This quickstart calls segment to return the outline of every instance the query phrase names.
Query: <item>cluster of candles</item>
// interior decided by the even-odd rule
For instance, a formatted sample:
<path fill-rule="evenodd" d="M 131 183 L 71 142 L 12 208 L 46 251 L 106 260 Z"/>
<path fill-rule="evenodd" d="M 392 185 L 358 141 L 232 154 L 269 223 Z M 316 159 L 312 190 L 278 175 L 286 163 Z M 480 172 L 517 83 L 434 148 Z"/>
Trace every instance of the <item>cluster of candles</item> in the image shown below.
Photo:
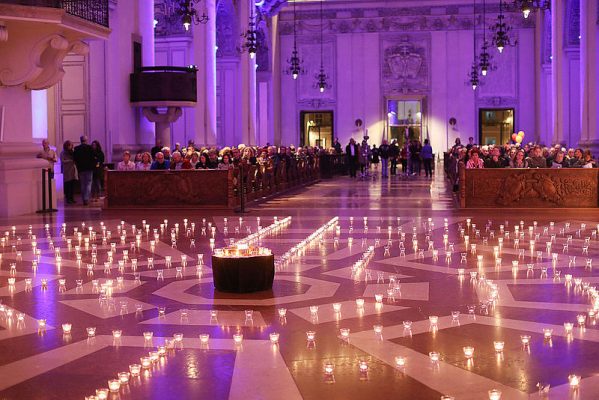
<path fill-rule="evenodd" d="M 278 234 L 282 229 L 287 227 L 291 223 L 292 217 L 290 216 L 284 218 L 279 220 L 275 215 L 274 219 L 274 223 L 266 227 L 260 227 L 260 217 L 258 217 L 258 230 L 244 238 L 236 242 L 236 244 L 243 244 L 249 246 L 258 241 L 262 238 L 267 235 Z M 225 218 L 225 226 L 227 222 L 227 218 Z M 240 217 L 240 225 L 242 221 Z"/>
<path fill-rule="evenodd" d="M 295 256 L 303 254 L 307 248 L 308 248 L 314 243 L 323 239 L 326 233 L 337 226 L 340 217 L 335 216 L 326 223 L 320 227 L 306 238 L 286 252 L 280 257 L 280 262 L 284 263 L 290 260 Z"/>

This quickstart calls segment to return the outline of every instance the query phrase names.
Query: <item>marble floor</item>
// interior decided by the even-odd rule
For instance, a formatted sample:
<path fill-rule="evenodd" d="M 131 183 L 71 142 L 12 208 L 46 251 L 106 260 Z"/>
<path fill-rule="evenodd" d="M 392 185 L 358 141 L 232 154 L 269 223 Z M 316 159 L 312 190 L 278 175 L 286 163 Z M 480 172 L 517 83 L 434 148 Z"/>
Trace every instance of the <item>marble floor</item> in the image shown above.
<path fill-rule="evenodd" d="M 345 177 L 326 181 L 256 205 L 244 214 L 175 210 L 169 211 L 147 210 L 111 211 L 73 207 L 52 216 L 32 216 L 0 221 L 0 399 L 81 399 L 94 395 L 134 364 L 149 363 L 138 376 L 128 375 L 128 382 L 106 396 L 110 399 L 505 399 L 599 399 L 599 331 L 597 327 L 599 268 L 598 212 L 504 210 L 458 211 L 443 177 L 357 181 Z M 216 248 L 242 239 L 275 222 L 289 216 L 291 221 L 263 234 L 255 243 L 272 249 L 276 257 L 276 276 L 272 291 L 249 294 L 219 293 L 213 287 L 210 254 L 213 229 Z M 322 236 L 312 235 L 323 226 Z M 170 235 L 176 229 L 174 246 Z"/>

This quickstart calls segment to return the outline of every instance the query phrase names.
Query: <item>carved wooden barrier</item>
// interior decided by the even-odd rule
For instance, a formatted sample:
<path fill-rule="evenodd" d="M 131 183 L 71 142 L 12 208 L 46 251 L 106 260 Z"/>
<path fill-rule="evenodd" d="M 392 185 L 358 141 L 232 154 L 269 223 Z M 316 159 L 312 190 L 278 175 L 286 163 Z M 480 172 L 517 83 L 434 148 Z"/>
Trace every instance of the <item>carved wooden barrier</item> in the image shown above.
<path fill-rule="evenodd" d="M 131 207 L 160 208 L 176 207 L 191 208 L 234 208 L 236 203 L 233 187 L 233 170 L 180 170 L 178 171 L 106 171 L 105 185 L 106 195 L 104 208 L 127 208 Z"/>
<path fill-rule="evenodd" d="M 464 208 L 599 208 L 599 169 L 587 169 L 583 168 L 563 169 L 466 169 L 462 163 L 460 169 L 460 188 L 459 192 L 460 206 Z"/>
<path fill-rule="evenodd" d="M 251 201 L 276 194 L 288 189 L 313 183 L 320 180 L 318 158 L 310 160 L 294 160 L 287 165 L 284 159 L 275 166 L 267 165 L 253 165 L 227 170 L 188 170 L 166 171 L 105 171 L 105 187 L 106 195 L 104 208 L 131 208 L 135 207 L 154 208 L 223 208 L 232 209 L 240 204 L 240 187 L 242 180 L 245 186 L 246 201 Z"/>

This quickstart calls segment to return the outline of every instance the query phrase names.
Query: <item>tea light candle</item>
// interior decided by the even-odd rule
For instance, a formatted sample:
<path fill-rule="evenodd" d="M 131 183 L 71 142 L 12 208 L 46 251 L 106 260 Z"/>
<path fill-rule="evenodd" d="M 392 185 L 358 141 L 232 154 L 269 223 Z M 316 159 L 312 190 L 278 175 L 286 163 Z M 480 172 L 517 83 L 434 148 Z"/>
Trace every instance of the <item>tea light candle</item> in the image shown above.
<path fill-rule="evenodd" d="M 217 310 L 211 310 L 210 313 L 210 317 L 213 318 L 217 318 L 218 312 Z"/>
<path fill-rule="evenodd" d="M 335 313 L 339 313 L 341 310 L 342 304 L 340 303 L 334 303 L 333 305 L 333 309 Z"/>
<path fill-rule="evenodd" d="M 112 392 L 116 392 L 119 391 L 120 387 L 121 384 L 119 379 L 112 379 L 108 381 L 109 390 Z"/>
<path fill-rule="evenodd" d="M 120 330 L 113 330 L 112 332 L 113 338 L 117 339 L 121 337 L 122 333 L 122 331 Z"/>
<path fill-rule="evenodd" d="M 141 369 L 141 365 L 139 364 L 132 364 L 130 365 L 129 366 L 129 370 L 132 376 L 134 377 L 139 376 Z"/>
<path fill-rule="evenodd" d="M 578 388 L 581 380 L 581 377 L 577 375 L 573 374 L 572 374 L 568 376 L 568 379 L 570 387 L 574 389 Z"/>
<path fill-rule="evenodd" d="M 383 295 L 381 294 L 375 294 L 375 301 L 378 303 L 382 303 L 383 299 Z"/>
<path fill-rule="evenodd" d="M 367 362 L 362 360 L 362 361 L 359 362 L 359 369 L 360 373 L 364 374 L 367 373 L 369 368 Z"/>
<path fill-rule="evenodd" d="M 238 345 L 242 343 L 243 339 L 243 334 L 239 333 L 237 333 L 233 335 L 233 337 L 234 343 Z"/>
<path fill-rule="evenodd" d="M 309 309 L 310 309 L 310 313 L 313 314 L 317 314 L 318 312 L 318 306 L 310 306 Z"/>
<path fill-rule="evenodd" d="M 200 333 L 199 337 L 201 344 L 208 344 L 210 336 L 209 334 L 205 333 L 201 334 Z"/>
<path fill-rule="evenodd" d="M 149 331 L 145 331 L 147 332 L 143 332 L 143 336 L 146 341 L 148 341 L 152 340 L 153 336 L 153 332 Z"/>
<path fill-rule="evenodd" d="M 340 328 L 340 335 L 343 340 L 345 340 L 349 339 L 350 331 L 350 329 L 348 328 Z"/>
<path fill-rule="evenodd" d="M 545 339 L 551 339 L 552 335 L 552 333 L 553 329 L 545 328 L 547 329 L 543 329 L 543 334 Z"/>
<path fill-rule="evenodd" d="M 463 346 L 463 351 L 466 358 L 472 358 L 473 356 L 474 351 L 474 347 L 470 346 L 465 346 L 464 348 Z"/>
<path fill-rule="evenodd" d="M 405 329 L 409 329 L 407 330 L 411 329 L 412 323 L 412 321 L 408 320 L 407 320 L 403 321 L 404 330 Z"/>
<path fill-rule="evenodd" d="M 362 308 L 364 306 L 364 302 L 365 302 L 363 298 L 358 298 L 357 297 L 356 302 L 357 307 Z"/>
<path fill-rule="evenodd" d="M 381 334 L 383 329 L 383 326 L 379 324 L 373 326 L 373 331 L 374 329 L 375 334 Z"/>
<path fill-rule="evenodd" d="M 306 334 L 308 342 L 313 342 L 315 339 L 316 332 L 312 331 L 307 331 Z"/>
<path fill-rule="evenodd" d="M 565 322 L 563 325 L 566 333 L 569 334 L 572 332 L 574 324 L 569 322 Z"/>
<path fill-rule="evenodd" d="M 96 328 L 94 327 L 87 327 L 86 329 L 88 337 L 94 337 L 96 332 Z"/>
<path fill-rule="evenodd" d="M 146 356 L 147 357 L 141 357 L 140 359 L 141 367 L 144 369 L 148 369 L 151 367 L 152 361 L 151 363 L 151 358 Z"/>
<path fill-rule="evenodd" d="M 106 400 L 108 397 L 109 389 L 105 388 L 99 388 L 101 389 L 96 389 L 96 396 L 98 399 L 99 400 Z"/>
<path fill-rule="evenodd" d="M 431 325 L 437 325 L 438 321 L 438 316 L 436 316 L 432 315 L 434 316 L 429 316 L 429 321 Z"/>
<path fill-rule="evenodd" d="M 276 332 L 273 332 L 269 334 L 270 342 L 273 344 L 277 344 L 279 341 L 280 334 Z"/>
<path fill-rule="evenodd" d="M 283 308 L 279 308 L 278 310 L 278 314 L 280 318 L 284 318 L 286 315 L 287 309 Z"/>
<path fill-rule="evenodd" d="M 403 367 L 406 365 L 406 361 L 407 361 L 406 357 L 402 356 L 396 356 L 395 358 L 395 362 L 397 367 Z"/>
<path fill-rule="evenodd" d="M 71 333 L 72 325 L 71 323 L 63 323 L 62 325 L 63 333 L 65 334 L 69 334 Z"/>
<path fill-rule="evenodd" d="M 586 320 L 586 316 L 584 314 L 580 314 L 578 315 L 577 316 L 577 321 L 580 326 L 582 326 L 584 325 Z"/>
<path fill-rule="evenodd" d="M 325 375 L 333 375 L 334 367 L 334 366 L 332 363 L 328 362 L 324 364 L 324 371 Z"/>
<path fill-rule="evenodd" d="M 503 352 L 504 346 L 504 342 L 502 341 L 494 341 L 494 348 L 497 353 Z"/>
<path fill-rule="evenodd" d="M 434 363 L 437 363 L 439 361 L 440 355 L 438 352 L 436 352 L 432 351 L 434 352 L 429 352 L 429 356 L 430 360 Z"/>
<path fill-rule="evenodd" d="M 178 343 L 182 342 L 183 338 L 183 334 L 181 333 L 175 333 L 174 335 L 173 333 L 173 337 L 175 341 L 176 342 L 180 342 Z"/>
<path fill-rule="evenodd" d="M 489 400 L 499 400 L 501 399 L 502 393 L 501 391 L 496 389 L 493 389 L 488 392 L 489 396 Z"/>
<path fill-rule="evenodd" d="M 118 378 L 121 384 L 121 385 L 126 384 L 129 382 L 130 373 L 128 372 L 119 372 L 118 374 Z"/>
<path fill-rule="evenodd" d="M 531 343 L 530 342 L 531 336 L 529 335 L 522 335 L 520 336 L 522 345 L 527 346 Z"/>
<path fill-rule="evenodd" d="M 451 314 L 453 320 L 458 320 L 460 315 L 460 311 L 452 311 Z"/>

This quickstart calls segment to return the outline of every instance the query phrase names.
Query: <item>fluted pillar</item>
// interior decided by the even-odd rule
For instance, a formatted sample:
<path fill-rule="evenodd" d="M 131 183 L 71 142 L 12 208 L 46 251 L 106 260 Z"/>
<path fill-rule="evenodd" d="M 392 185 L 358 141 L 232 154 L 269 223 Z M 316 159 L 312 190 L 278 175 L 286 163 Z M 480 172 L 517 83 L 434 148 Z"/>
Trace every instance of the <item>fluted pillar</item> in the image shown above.
<path fill-rule="evenodd" d="M 551 0 L 552 36 L 552 116 L 553 142 L 555 143 L 564 141 L 565 127 L 564 119 L 566 112 L 566 105 L 564 99 L 566 85 L 564 81 L 564 64 L 567 60 L 564 51 L 564 32 L 566 9 L 566 0 Z"/>
<path fill-rule="evenodd" d="M 599 140 L 597 106 L 597 91 L 599 88 L 597 84 L 597 75 L 599 72 L 597 38 L 599 31 L 597 23 L 598 5 L 596 0 L 580 0 L 580 67 L 581 119 L 581 138 L 580 145 L 586 148 L 590 148 L 596 155 L 599 151 Z"/>
<path fill-rule="evenodd" d="M 241 134 L 242 142 L 247 145 L 256 144 L 256 60 L 246 52 L 241 57 L 239 69 L 240 74 L 241 116 Z M 240 0 L 240 7 L 239 18 L 241 31 L 245 32 L 248 28 L 249 19 L 251 7 L 255 7 L 254 0 Z"/>
<path fill-rule="evenodd" d="M 143 66 L 154 66 L 154 0 L 138 0 L 138 16 L 139 20 L 138 24 L 139 34 L 142 40 L 142 62 Z M 155 125 L 147 119 L 139 111 L 138 119 L 139 127 L 136 139 L 138 144 L 154 144 Z"/>

